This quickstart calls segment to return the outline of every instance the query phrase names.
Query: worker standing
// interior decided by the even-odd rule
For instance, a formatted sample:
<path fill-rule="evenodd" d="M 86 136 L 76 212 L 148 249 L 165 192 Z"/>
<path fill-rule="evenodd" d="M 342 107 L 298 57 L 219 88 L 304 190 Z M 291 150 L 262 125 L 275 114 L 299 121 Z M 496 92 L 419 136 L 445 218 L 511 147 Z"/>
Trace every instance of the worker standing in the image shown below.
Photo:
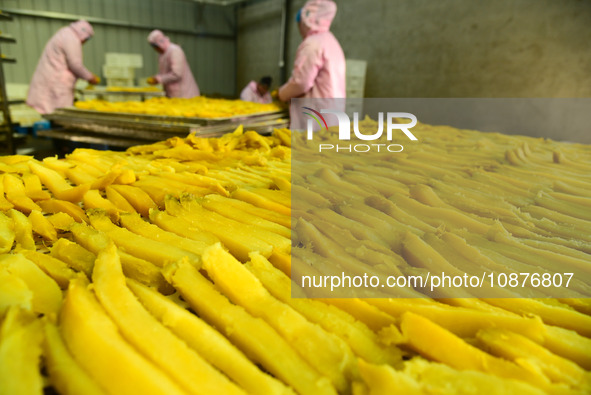
<path fill-rule="evenodd" d="M 45 114 L 51 113 L 57 108 L 72 106 L 74 101 L 74 91 L 77 78 L 83 79 L 92 84 L 98 84 L 99 78 L 87 69 L 83 63 L 82 45 L 90 39 L 94 33 L 92 26 L 86 20 L 79 20 L 59 29 L 47 43 L 41 56 L 31 81 L 26 103 L 40 113 Z"/>
<path fill-rule="evenodd" d="M 200 95 L 200 91 L 191 71 L 183 50 L 179 45 L 170 42 L 169 38 L 163 34 L 160 30 L 153 30 L 148 37 L 148 41 L 159 54 L 159 71 L 157 75 L 148 78 L 147 82 L 152 85 L 159 83 L 163 85 L 167 97 L 176 98 L 192 98 Z"/>
<path fill-rule="evenodd" d="M 303 41 L 299 46 L 296 53 L 292 74 L 288 81 L 278 89 L 278 96 L 280 100 L 287 101 L 293 98 L 346 98 L 345 65 L 345 59 L 343 51 L 338 41 L 330 31 L 330 26 L 336 14 L 337 8 L 336 4 L 330 0 L 308 0 L 298 14 L 296 18 Z"/>
<path fill-rule="evenodd" d="M 240 100 L 264 104 L 272 103 L 272 98 L 269 90 L 272 83 L 272 78 L 269 76 L 264 76 L 258 81 L 250 81 L 248 85 L 243 89 L 240 95 Z"/>

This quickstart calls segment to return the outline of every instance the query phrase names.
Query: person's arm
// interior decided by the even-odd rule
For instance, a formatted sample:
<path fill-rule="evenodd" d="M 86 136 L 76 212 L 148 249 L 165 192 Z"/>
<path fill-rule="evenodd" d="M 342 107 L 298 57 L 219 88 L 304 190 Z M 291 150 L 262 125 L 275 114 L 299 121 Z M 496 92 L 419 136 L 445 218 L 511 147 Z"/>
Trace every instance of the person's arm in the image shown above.
<path fill-rule="evenodd" d="M 309 91 L 313 86 L 319 71 L 322 67 L 324 61 L 322 52 L 315 42 L 306 42 L 304 41 L 298 49 L 295 60 L 292 75 L 288 81 L 278 89 L 279 100 L 286 101 L 294 97 L 298 97 Z"/>
<path fill-rule="evenodd" d="M 246 101 L 251 101 L 250 91 L 250 87 L 248 85 L 241 91 L 240 98 L 241 100 Z"/>
<path fill-rule="evenodd" d="M 95 75 L 86 68 L 83 63 L 82 48 L 82 44 L 78 38 L 74 35 L 63 40 L 62 45 L 68 68 L 76 77 L 88 81 L 94 80 Z"/>
<path fill-rule="evenodd" d="M 186 64 L 185 56 L 183 50 L 179 47 L 174 47 L 170 49 L 170 54 L 166 53 L 162 56 L 168 56 L 169 58 L 170 69 L 163 73 L 158 73 L 155 77 L 158 83 L 167 84 L 178 81 L 180 80 L 183 74 L 184 68 Z"/>

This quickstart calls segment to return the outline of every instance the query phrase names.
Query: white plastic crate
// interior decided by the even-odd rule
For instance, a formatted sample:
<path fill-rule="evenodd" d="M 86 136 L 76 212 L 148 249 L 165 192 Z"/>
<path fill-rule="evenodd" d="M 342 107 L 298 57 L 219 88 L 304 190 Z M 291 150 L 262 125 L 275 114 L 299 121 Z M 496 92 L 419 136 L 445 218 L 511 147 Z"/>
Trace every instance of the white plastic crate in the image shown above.
<path fill-rule="evenodd" d="M 27 93 L 29 88 L 29 84 L 6 83 L 6 85 L 5 85 L 7 97 L 12 100 L 15 99 L 23 99 L 27 97 Z"/>
<path fill-rule="evenodd" d="M 363 98 L 364 96 L 364 92 L 363 90 L 359 90 L 349 89 L 347 88 L 346 92 L 347 98 Z"/>
<path fill-rule="evenodd" d="M 106 53 L 105 56 L 106 62 L 105 60 L 106 65 L 113 66 L 117 66 L 137 68 L 143 68 L 143 58 L 141 54 L 119 53 Z"/>
<path fill-rule="evenodd" d="M 134 79 L 132 78 L 107 78 L 106 81 L 108 87 L 130 87 L 134 86 Z"/>
<path fill-rule="evenodd" d="M 347 101 L 346 104 L 345 108 L 345 112 L 350 116 L 355 112 L 362 114 L 363 110 L 363 106 L 362 102 L 358 101 L 353 102 L 351 101 Z"/>
<path fill-rule="evenodd" d="M 364 89 L 365 83 L 365 79 L 364 77 L 356 76 L 351 76 L 346 78 L 346 86 L 347 90 L 363 91 Z"/>
<path fill-rule="evenodd" d="M 365 77 L 367 65 L 367 61 L 363 60 L 350 59 L 346 59 L 346 74 L 352 76 L 360 76 Z"/>
<path fill-rule="evenodd" d="M 124 78 L 131 79 L 135 78 L 135 70 L 133 67 L 117 66 L 106 64 L 103 67 L 103 75 L 107 78 Z"/>
<path fill-rule="evenodd" d="M 141 101 L 142 98 L 141 95 L 136 95 L 106 94 L 108 95 L 104 95 L 104 100 L 108 101 L 109 102 L 117 102 L 136 101 Z"/>
<path fill-rule="evenodd" d="M 11 119 L 13 123 L 18 123 L 24 127 L 28 127 L 32 126 L 36 122 L 42 120 L 42 118 L 40 114 L 32 108 L 24 104 L 10 106 Z"/>
<path fill-rule="evenodd" d="M 80 100 L 87 101 L 94 100 L 102 98 L 102 95 L 93 94 L 89 94 L 85 92 L 83 96 L 80 97 Z"/>
<path fill-rule="evenodd" d="M 364 96 L 365 79 L 367 64 L 368 63 L 364 60 L 346 59 L 346 91 L 347 97 L 352 98 L 363 98 Z"/>

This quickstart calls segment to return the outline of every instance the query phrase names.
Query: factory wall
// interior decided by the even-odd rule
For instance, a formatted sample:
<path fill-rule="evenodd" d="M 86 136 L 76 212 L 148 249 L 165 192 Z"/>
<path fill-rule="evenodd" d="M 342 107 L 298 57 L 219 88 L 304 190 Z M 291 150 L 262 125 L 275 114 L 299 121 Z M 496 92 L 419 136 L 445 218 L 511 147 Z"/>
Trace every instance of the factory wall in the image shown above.
<path fill-rule="evenodd" d="M 489 1 L 455 0 L 336 0 L 339 8 L 331 30 L 339 40 L 347 58 L 368 60 L 365 97 L 591 97 L 591 2 L 578 0 L 501 0 Z M 277 69 L 277 50 L 275 42 L 280 24 L 279 15 L 247 23 L 248 12 L 242 10 L 239 16 L 241 38 L 238 42 L 238 69 L 250 68 L 249 62 L 256 65 L 251 72 Z M 301 41 L 294 18 L 305 0 L 292 0 L 287 20 L 289 29 L 287 49 L 288 67 L 290 73 L 296 48 Z M 263 9 L 265 4 L 282 3 L 277 0 L 269 0 L 245 7 Z M 267 30 L 276 35 L 265 40 L 260 38 Z"/>
<path fill-rule="evenodd" d="M 266 0 L 252 3 L 245 7 L 241 7 L 238 12 L 237 58 L 239 59 L 239 66 L 237 70 L 237 83 L 239 92 L 250 80 L 258 80 L 263 76 L 268 75 L 273 78 L 273 86 L 277 86 L 280 82 L 280 70 L 279 66 L 281 41 L 281 14 L 283 0 Z M 286 66 L 291 70 L 290 64 Z"/>
<path fill-rule="evenodd" d="M 201 90 L 205 94 L 231 96 L 235 94 L 236 80 L 235 12 L 234 7 L 224 7 L 205 5 L 183 0 L 2 0 L 1 8 L 9 11 L 13 9 L 40 12 L 56 12 L 61 17 L 66 14 L 89 18 L 100 18 L 109 21 L 119 21 L 124 27 L 110 25 L 98 22 L 92 22 L 96 35 L 83 46 L 85 66 L 102 78 L 102 66 L 105 62 L 105 52 L 137 53 L 143 56 L 143 68 L 136 70 L 136 77 L 145 78 L 157 73 L 157 53 L 146 43 L 147 36 L 153 28 L 162 29 L 172 41 L 182 46 Z M 0 28 L 16 38 L 18 44 L 6 44 L 2 46 L 4 53 L 17 59 L 17 64 L 4 64 L 7 83 L 29 83 L 46 41 L 61 27 L 67 25 L 70 21 L 33 16 L 15 15 L 13 22 L 1 22 Z"/>

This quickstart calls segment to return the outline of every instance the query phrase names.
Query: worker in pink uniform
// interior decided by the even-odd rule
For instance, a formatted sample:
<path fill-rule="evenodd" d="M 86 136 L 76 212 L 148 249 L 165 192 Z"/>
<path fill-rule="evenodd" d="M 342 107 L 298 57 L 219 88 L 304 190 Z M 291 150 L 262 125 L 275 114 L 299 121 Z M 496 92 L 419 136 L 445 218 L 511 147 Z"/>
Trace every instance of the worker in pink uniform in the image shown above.
<path fill-rule="evenodd" d="M 83 79 L 92 84 L 98 84 L 99 78 L 87 69 L 83 63 L 82 45 L 92 37 L 94 33 L 92 26 L 86 20 L 80 20 L 58 30 L 46 45 L 33 75 L 30 85 L 26 103 L 40 113 L 45 114 L 51 113 L 57 108 L 72 106 L 74 101 L 74 91 L 77 78 Z"/>
<path fill-rule="evenodd" d="M 298 14 L 296 20 L 299 25 L 299 30 L 303 40 L 297 50 L 291 78 L 278 90 L 278 96 L 280 100 L 287 101 L 293 98 L 346 98 L 345 65 L 345 59 L 343 51 L 338 41 L 330 31 L 330 26 L 336 14 L 337 8 L 336 4 L 330 0 L 308 0 Z"/>
<path fill-rule="evenodd" d="M 147 83 L 154 85 L 159 83 L 163 85 L 167 97 L 176 98 L 192 98 L 200 95 L 200 91 L 191 71 L 190 67 L 186 59 L 184 52 L 180 46 L 170 42 L 169 38 L 163 34 L 160 30 L 153 30 L 148 37 L 148 41 L 159 54 L 159 73 L 152 77 L 148 77 Z"/>
<path fill-rule="evenodd" d="M 272 83 L 272 77 L 266 76 L 261 78 L 258 82 L 253 80 L 243 89 L 240 95 L 240 100 L 264 104 L 272 103 L 272 98 L 269 89 Z"/>

